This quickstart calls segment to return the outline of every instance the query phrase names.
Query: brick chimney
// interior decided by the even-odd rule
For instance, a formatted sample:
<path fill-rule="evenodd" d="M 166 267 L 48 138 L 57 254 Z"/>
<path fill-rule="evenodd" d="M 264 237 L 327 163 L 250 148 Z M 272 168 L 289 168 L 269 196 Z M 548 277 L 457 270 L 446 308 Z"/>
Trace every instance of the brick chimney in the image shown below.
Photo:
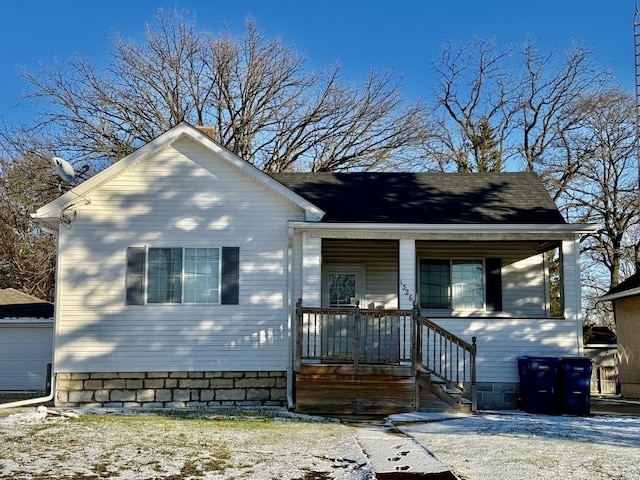
<path fill-rule="evenodd" d="M 211 126 L 197 126 L 196 128 L 206 135 L 213 139 L 215 138 L 215 128 Z"/>

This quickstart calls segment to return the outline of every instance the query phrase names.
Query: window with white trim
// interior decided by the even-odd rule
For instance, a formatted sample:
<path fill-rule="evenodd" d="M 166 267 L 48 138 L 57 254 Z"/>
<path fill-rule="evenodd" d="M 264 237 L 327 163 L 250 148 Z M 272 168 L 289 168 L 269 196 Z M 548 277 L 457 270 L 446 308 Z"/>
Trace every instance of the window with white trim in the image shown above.
<path fill-rule="evenodd" d="M 239 285 L 239 249 L 235 247 L 215 247 L 211 248 L 195 247 L 128 247 L 127 254 L 126 302 L 131 305 L 189 303 L 210 304 L 237 304 Z"/>
<path fill-rule="evenodd" d="M 485 284 L 484 261 L 476 259 L 421 259 L 420 264 L 420 308 L 470 310 L 481 309 L 485 308 Z"/>

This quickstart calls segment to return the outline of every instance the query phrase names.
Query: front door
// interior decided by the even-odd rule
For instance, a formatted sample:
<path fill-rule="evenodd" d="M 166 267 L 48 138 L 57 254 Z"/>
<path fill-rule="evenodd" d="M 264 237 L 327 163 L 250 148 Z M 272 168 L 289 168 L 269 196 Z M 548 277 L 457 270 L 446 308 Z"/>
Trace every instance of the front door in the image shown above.
<path fill-rule="evenodd" d="M 354 265 L 333 265 L 323 268 L 323 306 L 336 308 L 355 307 L 357 302 L 361 303 L 364 298 L 363 291 L 365 270 L 364 266 Z M 325 359 L 335 361 L 353 361 L 353 344 L 355 337 L 355 327 L 353 311 L 326 317 L 322 326 L 322 354 Z"/>
<path fill-rule="evenodd" d="M 323 306 L 328 307 L 338 307 L 355 306 L 357 301 L 363 306 L 364 295 L 365 267 L 361 265 L 330 265 L 323 268 Z"/>

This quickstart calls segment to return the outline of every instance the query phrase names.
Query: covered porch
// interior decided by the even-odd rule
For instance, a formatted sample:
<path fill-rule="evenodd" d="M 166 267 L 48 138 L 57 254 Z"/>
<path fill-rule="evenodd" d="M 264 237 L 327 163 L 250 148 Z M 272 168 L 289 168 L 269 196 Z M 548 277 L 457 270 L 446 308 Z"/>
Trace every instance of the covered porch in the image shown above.
<path fill-rule="evenodd" d="M 453 405 L 471 409 L 493 407 L 492 400 L 477 387 L 479 383 L 487 385 L 509 384 L 514 405 L 517 392 L 517 355 L 529 353 L 581 354 L 581 343 L 575 333 L 580 331 L 579 278 L 575 232 L 560 229 L 524 234 L 525 228 L 502 227 L 500 232 L 491 226 L 477 229 L 469 225 L 464 233 L 455 226 L 424 227 L 406 233 L 383 228 L 365 230 L 360 227 L 345 229 L 328 224 L 303 224 L 294 227 L 294 264 L 293 281 L 295 298 L 300 298 L 295 308 L 293 365 L 296 410 L 318 413 L 384 413 L 419 409 L 426 395 L 441 394 Z"/>

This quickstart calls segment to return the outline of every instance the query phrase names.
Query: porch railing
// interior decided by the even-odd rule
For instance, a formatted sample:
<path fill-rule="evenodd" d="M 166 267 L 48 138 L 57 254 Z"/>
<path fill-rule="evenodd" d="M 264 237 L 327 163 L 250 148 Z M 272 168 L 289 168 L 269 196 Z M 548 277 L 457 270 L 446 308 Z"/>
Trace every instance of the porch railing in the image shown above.
<path fill-rule="evenodd" d="M 402 365 L 412 367 L 414 372 L 437 377 L 448 387 L 456 389 L 471 402 L 473 412 L 477 410 L 476 377 L 476 338 L 469 343 L 422 316 L 417 306 L 410 310 L 394 309 L 390 310 L 362 309 L 358 307 L 333 307 L 329 308 L 303 307 L 300 298 L 296 304 L 296 363 L 299 371 L 303 363 L 351 363 L 355 373 L 362 364 Z"/>
<path fill-rule="evenodd" d="M 357 307 L 337 307 L 325 308 L 303 307 L 299 300 L 296 306 L 297 332 L 296 345 L 298 363 L 352 363 L 356 372 L 360 364 L 411 365 L 415 359 L 413 342 L 416 326 L 412 319 L 412 310 L 391 310 L 361 309 Z"/>
<path fill-rule="evenodd" d="M 477 352 L 476 337 L 472 337 L 472 343 L 467 342 L 421 315 L 418 307 L 414 307 L 413 315 L 418 325 L 417 333 L 418 337 L 416 344 L 418 348 L 416 370 L 437 378 L 444 383 L 447 388 L 455 389 L 465 398 L 471 402 L 471 408 L 473 412 L 477 411 L 476 364 L 476 356 Z"/>

